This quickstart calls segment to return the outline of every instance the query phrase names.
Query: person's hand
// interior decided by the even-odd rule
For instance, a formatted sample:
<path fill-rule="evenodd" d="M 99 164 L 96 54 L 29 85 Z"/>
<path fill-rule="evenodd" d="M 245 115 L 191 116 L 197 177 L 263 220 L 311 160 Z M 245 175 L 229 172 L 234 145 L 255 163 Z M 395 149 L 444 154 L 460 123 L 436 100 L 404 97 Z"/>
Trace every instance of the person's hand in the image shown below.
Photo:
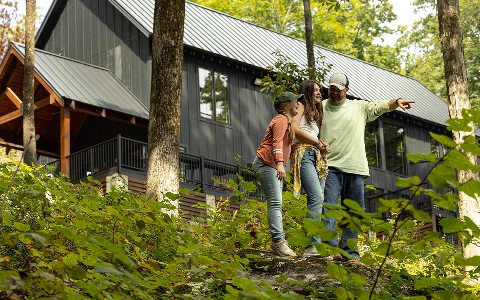
<path fill-rule="evenodd" d="M 317 143 L 317 147 L 322 153 L 326 153 L 330 152 L 330 150 L 329 145 L 321 140 L 320 139 L 318 145 Z"/>
<path fill-rule="evenodd" d="M 286 173 L 285 169 L 283 165 L 283 163 L 281 164 L 277 164 L 277 176 L 278 180 L 282 181 L 286 179 Z"/>
<path fill-rule="evenodd" d="M 395 101 L 398 107 L 405 111 L 406 109 L 410 109 L 415 101 L 414 100 L 410 100 L 401 98 L 399 98 L 395 100 Z"/>

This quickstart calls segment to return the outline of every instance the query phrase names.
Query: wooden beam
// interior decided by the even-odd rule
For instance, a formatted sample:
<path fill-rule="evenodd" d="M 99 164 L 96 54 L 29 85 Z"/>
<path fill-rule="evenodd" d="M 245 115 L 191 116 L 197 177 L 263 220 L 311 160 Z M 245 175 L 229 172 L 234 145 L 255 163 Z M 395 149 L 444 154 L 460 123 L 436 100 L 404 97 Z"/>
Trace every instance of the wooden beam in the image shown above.
<path fill-rule="evenodd" d="M 60 108 L 60 169 L 62 173 L 68 176 L 69 174 L 69 163 L 67 158 L 70 154 L 70 127 L 71 123 L 70 114 L 70 108 L 67 106 Z"/>
<path fill-rule="evenodd" d="M 2 141 L 0 141 L 0 146 L 6 147 L 5 148 L 9 151 L 13 149 L 23 151 L 24 148 L 23 145 L 13 144 L 14 143 L 9 143 Z M 54 153 L 37 149 L 37 154 L 38 154 L 52 158 L 59 158 L 59 155 L 56 153 Z"/>
<path fill-rule="evenodd" d="M 24 114 L 19 110 L 17 110 L 7 114 L 0 117 L 0 125 L 8 122 L 22 116 Z"/>
<path fill-rule="evenodd" d="M 44 107 L 49 105 L 56 104 L 57 104 L 54 99 L 53 95 L 50 95 L 50 96 L 43 99 L 34 103 L 34 110 L 36 110 Z"/>
<path fill-rule="evenodd" d="M 7 96 L 13 103 L 17 108 L 18 109 L 20 109 L 23 103 L 15 93 L 8 87 L 7 87 L 5 91 L 5 93 Z"/>

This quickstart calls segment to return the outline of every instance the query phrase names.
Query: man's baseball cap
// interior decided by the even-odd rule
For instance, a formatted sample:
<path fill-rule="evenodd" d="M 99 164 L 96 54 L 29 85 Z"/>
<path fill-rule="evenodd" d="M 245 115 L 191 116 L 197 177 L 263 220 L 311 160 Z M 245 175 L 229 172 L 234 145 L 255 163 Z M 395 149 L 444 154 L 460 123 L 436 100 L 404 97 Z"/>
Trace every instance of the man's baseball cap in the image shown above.
<path fill-rule="evenodd" d="M 291 92 L 281 92 L 274 100 L 274 105 L 275 109 L 277 109 L 285 102 L 293 100 L 296 100 L 303 96 L 303 94 L 295 94 Z"/>
<path fill-rule="evenodd" d="M 349 86 L 349 81 L 346 75 L 341 73 L 337 73 L 333 75 L 332 75 L 329 81 L 329 85 L 331 86 L 332 85 L 338 88 L 338 89 L 342 90 Z"/>

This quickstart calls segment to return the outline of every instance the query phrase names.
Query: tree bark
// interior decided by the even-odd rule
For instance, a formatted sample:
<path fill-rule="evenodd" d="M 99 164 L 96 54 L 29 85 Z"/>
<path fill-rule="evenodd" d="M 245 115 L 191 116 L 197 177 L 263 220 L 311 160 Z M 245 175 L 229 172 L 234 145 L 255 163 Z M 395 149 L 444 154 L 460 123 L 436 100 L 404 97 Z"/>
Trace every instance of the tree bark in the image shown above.
<path fill-rule="evenodd" d="M 185 0 L 155 0 L 152 46 L 152 72 L 149 126 L 149 145 L 148 150 L 149 158 L 147 176 L 147 195 L 161 201 L 167 192 L 178 193 L 179 187 L 179 162 L 181 97 L 183 64 L 183 44 L 185 9 Z M 177 201 L 170 201 L 177 208 L 169 212 L 176 214 L 178 205 Z"/>
<path fill-rule="evenodd" d="M 303 0 L 305 25 L 306 41 L 307 58 L 308 68 L 309 79 L 315 80 L 315 59 L 314 55 L 313 30 L 313 26 L 311 10 L 310 5 L 310 0 Z"/>
<path fill-rule="evenodd" d="M 27 165 L 37 164 L 36 151 L 35 125 L 34 110 L 34 50 L 35 28 L 35 12 L 36 0 L 26 0 L 26 19 L 25 42 L 25 57 L 24 70 L 23 93 L 23 102 L 22 106 L 23 118 L 23 143 L 24 147 L 23 160 Z"/>
<path fill-rule="evenodd" d="M 468 91 L 468 86 L 463 47 L 463 41 L 458 0 L 438 0 L 437 3 L 439 26 L 447 88 L 449 113 L 451 118 L 462 118 L 462 111 L 471 107 Z M 478 225 L 480 224 L 480 211 L 479 200 L 468 196 L 464 192 L 459 192 L 459 202 L 458 206 L 460 218 L 469 217 Z M 453 131 L 453 139 L 459 146 L 465 137 L 470 136 L 474 136 L 474 128 L 472 122 L 469 131 Z M 468 245 L 462 245 L 463 256 L 467 258 L 480 254 L 480 247 L 470 242 Z M 457 178 L 460 183 L 464 183 L 472 179 L 478 179 L 476 174 L 471 171 L 457 170 Z M 472 164 L 477 165 L 477 160 L 476 156 L 464 152 L 467 156 Z"/>

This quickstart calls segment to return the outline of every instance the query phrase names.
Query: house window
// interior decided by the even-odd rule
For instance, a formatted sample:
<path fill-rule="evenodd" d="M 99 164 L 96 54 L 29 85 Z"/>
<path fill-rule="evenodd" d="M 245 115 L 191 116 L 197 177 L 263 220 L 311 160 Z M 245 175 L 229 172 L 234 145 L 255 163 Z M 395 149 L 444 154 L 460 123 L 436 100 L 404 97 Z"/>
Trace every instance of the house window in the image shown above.
<path fill-rule="evenodd" d="M 365 128 L 365 146 L 368 163 L 369 166 L 381 167 L 381 148 L 379 136 L 378 121 L 368 122 Z"/>
<path fill-rule="evenodd" d="M 202 118 L 206 118 L 215 121 L 227 124 L 230 124 L 230 109 L 229 104 L 228 81 L 228 76 L 224 74 L 210 70 L 199 68 L 200 105 L 200 114 Z"/>
<path fill-rule="evenodd" d="M 385 123 L 384 124 L 383 131 L 384 133 L 385 149 L 386 169 L 390 171 L 402 174 L 406 174 L 406 152 L 404 138 L 404 128 Z"/>
<path fill-rule="evenodd" d="M 430 141 L 431 148 L 431 152 L 433 153 L 439 158 L 443 157 L 448 150 L 445 146 L 441 144 L 437 141 L 435 139 L 431 138 Z"/>

